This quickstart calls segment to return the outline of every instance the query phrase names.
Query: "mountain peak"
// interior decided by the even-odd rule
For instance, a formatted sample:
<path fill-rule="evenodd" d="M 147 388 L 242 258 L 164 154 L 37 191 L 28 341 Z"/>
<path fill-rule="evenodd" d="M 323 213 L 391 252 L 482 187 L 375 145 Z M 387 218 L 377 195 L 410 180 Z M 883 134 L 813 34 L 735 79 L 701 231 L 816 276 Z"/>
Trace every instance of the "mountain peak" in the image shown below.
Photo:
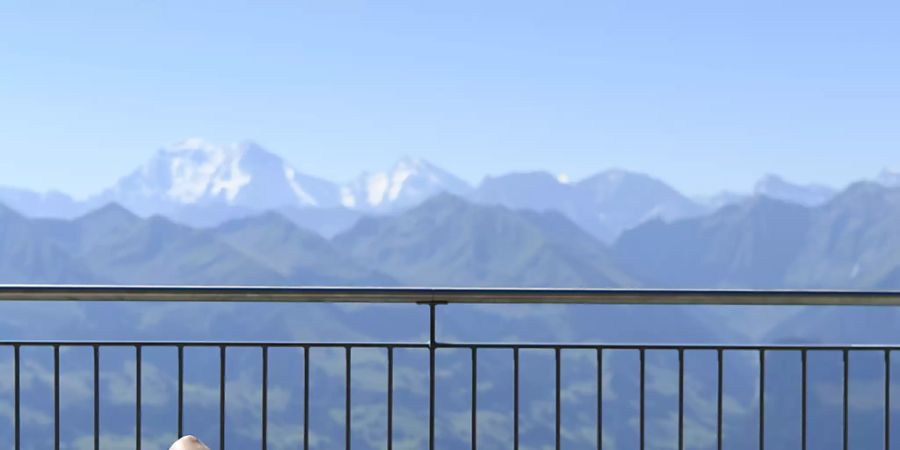
<path fill-rule="evenodd" d="M 615 267 L 608 249 L 561 215 L 554 213 L 540 213 L 532 211 L 516 211 L 500 206 L 474 204 L 451 194 L 438 194 L 421 205 L 396 215 L 367 218 L 334 240 L 337 246 L 360 260 L 389 272 L 404 283 L 412 285 L 473 286 L 532 286 L 537 287 L 618 286 L 628 283 L 629 279 Z"/>
<path fill-rule="evenodd" d="M 338 202 L 338 187 L 332 183 L 302 174 L 283 159 L 253 141 L 246 141 L 224 145 L 216 145 L 199 138 L 190 138 L 163 148 L 150 160 L 95 199 L 95 203 L 119 202 L 140 214 L 169 213 L 187 207 L 218 205 L 240 209 L 263 210 L 291 206 L 336 206 Z"/>
<path fill-rule="evenodd" d="M 675 190 L 662 181 L 646 174 L 620 169 L 613 168 L 597 173 L 582 180 L 577 183 L 581 188 L 591 190 L 596 195 L 607 197 L 620 195 L 623 190 L 642 189 L 648 189 L 658 192 L 664 192 L 668 194 L 674 193 Z"/>
<path fill-rule="evenodd" d="M 586 179 L 587 180 L 596 179 L 603 179 L 612 183 L 621 183 L 630 178 L 650 179 L 653 178 L 647 175 L 618 168 L 611 168 L 598 173 Z"/>
<path fill-rule="evenodd" d="M 434 195 L 443 192 L 463 194 L 471 189 L 467 183 L 446 171 L 421 158 L 403 156 L 387 171 L 361 174 L 358 178 L 341 189 L 342 203 L 345 207 L 382 210 L 399 209 L 413 206 Z"/>
<path fill-rule="evenodd" d="M 217 226 L 213 230 L 228 231 L 236 229 L 247 228 L 253 226 L 266 227 L 284 229 L 301 229 L 298 225 L 279 212 L 275 211 L 267 211 L 259 214 L 233 219 Z"/>
<path fill-rule="evenodd" d="M 609 243 L 622 231 L 654 217 L 661 217 L 668 220 L 697 214 L 701 212 L 700 207 L 663 182 L 647 175 L 620 169 L 613 169 L 598 173 L 576 182 L 563 182 L 558 177 L 543 171 L 524 172 L 485 178 L 472 198 L 480 203 L 499 204 L 514 209 L 526 209 L 538 211 L 555 211 L 563 214 L 596 237 Z"/>
<path fill-rule="evenodd" d="M 102 223 L 131 224 L 142 220 L 131 211 L 118 203 L 112 202 L 106 204 L 79 217 L 76 221 L 82 223 Z"/>
<path fill-rule="evenodd" d="M 395 162 L 394 166 L 394 170 L 399 168 L 416 169 L 420 169 L 433 167 L 430 162 L 422 158 L 418 157 L 414 157 L 410 155 L 403 155 Z"/>
<path fill-rule="evenodd" d="M 813 187 L 816 185 L 806 185 L 806 186 L 790 182 L 780 175 L 772 173 L 767 173 L 761 177 L 754 185 L 754 192 L 758 194 L 764 194 L 770 191 L 781 189 L 793 189 L 807 187 Z"/>
<path fill-rule="evenodd" d="M 495 176 L 490 175 L 485 178 L 485 182 L 501 180 L 525 180 L 529 179 L 534 180 L 538 180 L 546 182 L 558 181 L 558 177 L 547 171 L 537 170 L 531 171 L 513 172 Z"/>
<path fill-rule="evenodd" d="M 570 204 L 575 191 L 573 185 L 561 183 L 555 175 L 545 171 L 531 171 L 529 172 L 518 172 L 497 176 L 488 176 L 481 183 L 471 197 L 475 201 L 479 203 L 501 205 L 513 209 L 531 209 L 539 211 L 558 210 Z"/>
<path fill-rule="evenodd" d="M 827 186 L 815 184 L 808 184 L 804 185 L 792 183 L 778 175 L 772 174 L 767 174 L 760 179 L 754 186 L 754 194 L 765 196 L 789 202 L 811 207 L 820 205 L 831 199 L 835 193 L 834 189 Z"/>
<path fill-rule="evenodd" d="M 161 148 L 159 154 L 165 157 L 171 158 L 175 157 L 193 155 L 200 157 L 238 157 L 244 155 L 265 156 L 280 159 L 277 155 L 269 151 L 255 141 L 249 139 L 245 139 L 238 142 L 222 145 L 215 144 L 203 138 L 197 137 L 190 137 Z"/>
<path fill-rule="evenodd" d="M 782 176 L 772 173 L 768 173 L 759 178 L 756 184 L 758 186 L 762 185 L 775 184 L 786 184 L 785 180 Z"/>
<path fill-rule="evenodd" d="M 670 204 L 672 208 L 682 212 L 663 213 L 663 217 L 672 218 L 683 215 L 690 215 L 689 211 L 695 210 L 698 206 L 685 197 L 672 187 L 663 181 L 646 174 L 620 169 L 610 169 L 596 174 L 578 182 L 579 189 L 589 192 L 595 203 L 603 205 L 614 204 L 620 205 L 629 204 L 644 204 L 646 208 L 656 208 L 652 205 Z"/>

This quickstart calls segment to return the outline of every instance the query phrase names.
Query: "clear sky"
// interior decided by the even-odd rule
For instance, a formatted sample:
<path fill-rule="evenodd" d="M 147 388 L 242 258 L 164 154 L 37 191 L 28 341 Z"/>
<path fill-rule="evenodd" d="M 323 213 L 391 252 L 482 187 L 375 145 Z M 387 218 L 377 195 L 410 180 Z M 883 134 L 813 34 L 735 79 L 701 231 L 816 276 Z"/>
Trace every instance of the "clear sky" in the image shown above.
<path fill-rule="evenodd" d="M 402 154 L 421 156 L 475 183 L 486 174 L 542 168 L 576 178 L 613 166 L 651 173 L 694 195 L 725 189 L 745 190 L 762 174 L 774 171 L 796 181 L 842 184 L 900 164 L 900 3 L 893 1 L 722 0 L 526 1 L 185 1 L 175 0 L 53 1 L 12 0 L 0 4 L 0 184 L 42 189 L 58 188 L 80 196 L 102 188 L 143 162 L 160 146 L 194 135 L 223 143 L 251 138 L 287 158 L 302 171 L 342 181 L 365 169 L 385 169 Z"/>

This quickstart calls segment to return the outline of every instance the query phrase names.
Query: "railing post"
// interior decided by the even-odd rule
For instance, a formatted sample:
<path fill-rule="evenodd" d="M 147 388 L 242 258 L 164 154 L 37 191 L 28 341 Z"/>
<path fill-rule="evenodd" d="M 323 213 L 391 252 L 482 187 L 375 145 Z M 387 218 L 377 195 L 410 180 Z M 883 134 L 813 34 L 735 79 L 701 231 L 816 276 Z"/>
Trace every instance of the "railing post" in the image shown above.
<path fill-rule="evenodd" d="M 13 348 L 14 354 L 14 440 L 15 450 L 20 450 L 21 446 L 21 391 L 20 393 L 21 386 L 20 375 L 21 369 L 20 346 L 15 344 Z"/>
<path fill-rule="evenodd" d="M 393 347 L 388 347 L 387 350 L 387 428 L 387 450 L 393 450 L 393 391 L 394 387 L 393 372 Z"/>
<path fill-rule="evenodd" d="M 220 450 L 225 450 L 225 432 L 226 414 L 225 410 L 226 406 L 226 364 L 227 349 L 226 345 L 222 345 L 219 347 L 220 353 L 220 367 L 219 414 L 219 446 Z"/>
<path fill-rule="evenodd" d="M 177 429 L 176 438 L 181 438 L 184 434 L 183 430 L 184 386 L 184 345 L 178 345 L 177 348 L 177 423 Z"/>
<path fill-rule="evenodd" d="M 136 344 L 135 349 L 135 450 L 141 450 L 142 444 L 142 421 L 141 417 L 142 409 L 142 347 Z M 58 439 L 56 449 L 59 450 Z"/>
<path fill-rule="evenodd" d="M 890 429 L 891 421 L 890 417 L 891 393 L 891 351 L 886 349 L 884 352 L 884 399 L 884 449 L 889 450 L 890 446 Z"/>
<path fill-rule="evenodd" d="M 60 450 L 60 345 L 53 345 L 54 371 L 54 450 Z M 140 446 L 138 445 L 135 450 L 140 450 Z"/>
<path fill-rule="evenodd" d="M 807 383 L 808 379 L 807 362 L 807 350 L 801 350 L 801 450 L 807 450 Z"/>
<path fill-rule="evenodd" d="M 429 307 L 429 339 L 428 343 L 429 347 L 429 450 L 435 450 L 435 362 L 436 340 L 436 304 L 430 302 Z"/>
<path fill-rule="evenodd" d="M 264 345 L 261 349 L 262 365 L 262 387 L 261 410 L 261 446 L 262 450 L 267 450 L 268 446 L 268 373 L 268 347 Z"/>
<path fill-rule="evenodd" d="M 93 390 L 93 399 L 94 403 L 93 410 L 94 446 L 94 450 L 100 450 L 100 385 L 99 362 L 99 345 L 94 344 L 93 347 L 93 381 L 94 385 Z"/>
<path fill-rule="evenodd" d="M 427 344 L 429 352 L 429 441 L 428 450 L 435 450 L 435 355 L 438 344 L 436 336 L 436 306 L 446 304 L 446 302 L 434 300 L 433 295 L 431 301 L 417 302 L 417 304 L 429 306 L 429 335 Z"/>
<path fill-rule="evenodd" d="M 352 374 L 352 346 L 346 346 L 345 349 L 345 427 L 345 446 L 346 450 L 351 450 L 352 445 L 351 441 L 352 421 L 352 414 L 351 410 L 352 400 L 351 396 L 352 394 L 351 384 Z"/>

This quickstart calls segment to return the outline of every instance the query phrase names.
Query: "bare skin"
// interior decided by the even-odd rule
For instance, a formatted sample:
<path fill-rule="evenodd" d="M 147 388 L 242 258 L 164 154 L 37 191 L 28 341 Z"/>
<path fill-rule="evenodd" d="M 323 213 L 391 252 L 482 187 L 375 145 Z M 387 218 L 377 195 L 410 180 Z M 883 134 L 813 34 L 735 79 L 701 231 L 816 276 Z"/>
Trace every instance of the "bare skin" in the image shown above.
<path fill-rule="evenodd" d="M 210 450 L 204 443 L 194 436 L 189 435 L 183 437 L 174 443 L 168 450 Z"/>

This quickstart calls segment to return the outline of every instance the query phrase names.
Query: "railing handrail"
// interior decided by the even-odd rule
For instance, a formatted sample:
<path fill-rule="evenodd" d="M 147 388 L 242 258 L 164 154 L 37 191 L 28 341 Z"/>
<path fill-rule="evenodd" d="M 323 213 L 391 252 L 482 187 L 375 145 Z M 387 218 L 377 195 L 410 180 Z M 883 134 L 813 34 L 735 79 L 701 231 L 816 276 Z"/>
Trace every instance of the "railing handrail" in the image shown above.
<path fill-rule="evenodd" d="M 129 301 L 242 302 L 417 303 L 458 304 L 483 304 L 500 303 L 523 304 L 622 304 L 717 305 L 816 305 L 881 306 L 900 305 L 900 291 L 790 290 L 620 289 L 495 288 L 432 288 L 410 287 L 286 287 L 264 286 L 129 286 L 107 285 L 0 285 L 0 301 Z"/>

